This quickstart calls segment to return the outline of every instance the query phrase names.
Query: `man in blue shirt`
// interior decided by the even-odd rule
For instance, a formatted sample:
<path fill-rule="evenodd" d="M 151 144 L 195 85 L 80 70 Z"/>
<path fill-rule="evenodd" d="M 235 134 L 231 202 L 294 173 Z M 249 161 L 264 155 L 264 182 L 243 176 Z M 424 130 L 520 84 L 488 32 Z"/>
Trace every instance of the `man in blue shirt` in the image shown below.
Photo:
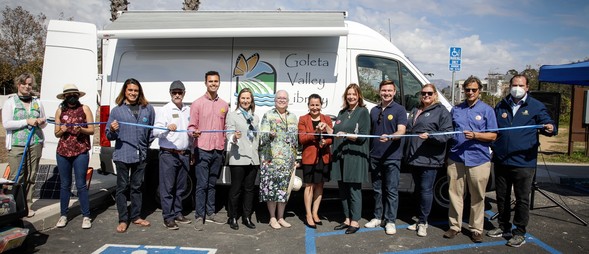
<path fill-rule="evenodd" d="M 497 134 L 488 130 L 497 128 L 497 124 L 494 111 L 490 106 L 479 100 L 482 84 L 478 78 L 471 75 L 463 84 L 466 100 L 453 108 L 451 112 L 454 130 L 462 132 L 454 135 L 448 161 L 449 195 L 450 199 L 449 218 L 450 229 L 444 233 L 444 238 L 452 239 L 461 232 L 462 224 L 463 201 L 466 190 L 470 195 L 471 206 L 470 210 L 469 227 L 471 234 L 471 240 L 477 244 L 483 241 L 482 235 L 484 223 L 484 202 L 486 187 L 490 173 L 490 143 L 495 140 Z"/>
<path fill-rule="evenodd" d="M 394 82 L 390 80 L 385 80 L 380 83 L 380 91 L 381 103 L 372 108 L 370 112 L 371 120 L 371 135 L 381 135 L 380 139 L 372 138 L 370 144 L 370 169 L 375 201 L 374 216 L 376 217 L 364 225 L 368 228 L 379 227 L 384 220 L 385 224 L 385 234 L 392 235 L 396 233 L 395 223 L 397 214 L 398 204 L 398 189 L 400 174 L 400 161 L 402 157 L 402 143 L 399 137 L 386 137 L 392 135 L 401 135 L 405 134 L 407 122 L 407 114 L 404 108 L 394 101 L 396 90 Z"/>
<path fill-rule="evenodd" d="M 499 226 L 486 234 L 491 237 L 514 236 L 507 242 L 507 246 L 518 247 L 525 243 L 526 226 L 529 220 L 529 204 L 533 178 L 537 164 L 537 158 L 539 142 L 539 134 L 550 136 L 555 135 L 554 121 L 550 117 L 544 104 L 527 94 L 529 88 L 527 78 L 523 75 L 515 75 L 510 81 L 510 94 L 497 105 L 495 109 L 498 126 L 502 128 L 509 127 L 537 125 L 542 124 L 544 129 L 527 128 L 499 131 L 499 135 L 493 146 L 493 157 L 496 186 L 496 192 Z M 514 190 L 516 201 L 514 209 L 515 213 L 513 221 L 516 229 L 511 230 L 512 226 L 510 222 L 511 194 L 512 185 Z"/>
<path fill-rule="evenodd" d="M 149 104 L 144 95 L 143 90 L 138 80 L 131 78 L 126 80 L 116 100 L 117 106 L 112 109 L 106 127 L 105 134 L 108 139 L 116 141 L 113 158 L 117 171 L 116 202 L 119 218 L 119 223 L 117 227 L 117 232 L 122 233 L 127 230 L 129 223 L 129 219 L 134 224 L 142 227 L 146 227 L 150 226 L 150 222 L 141 217 L 142 199 L 142 193 L 141 186 L 144 180 L 144 173 L 146 165 L 147 151 L 150 144 L 154 139 L 151 128 L 146 128 L 138 126 L 123 124 L 129 123 L 153 126 L 155 118 L 155 112 L 153 106 Z M 130 191 L 130 199 L 131 203 L 130 216 L 127 207 L 127 191 Z"/>

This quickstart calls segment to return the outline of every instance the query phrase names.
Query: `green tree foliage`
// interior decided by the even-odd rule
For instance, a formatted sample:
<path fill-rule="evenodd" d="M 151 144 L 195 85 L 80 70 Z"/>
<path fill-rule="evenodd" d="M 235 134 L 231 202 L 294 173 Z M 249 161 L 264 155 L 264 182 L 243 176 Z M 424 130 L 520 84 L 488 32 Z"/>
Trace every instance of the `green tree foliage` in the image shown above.
<path fill-rule="evenodd" d="M 14 92 L 13 78 L 24 72 L 29 72 L 34 73 L 37 77 L 38 84 L 40 84 L 40 75 L 42 68 L 46 30 L 44 23 L 46 19 L 45 15 L 42 13 L 35 17 L 28 11 L 19 6 L 13 9 L 7 6 L 2 12 L 3 19 L 0 24 L 0 81 L 3 88 L 3 92 L 10 93 Z"/>

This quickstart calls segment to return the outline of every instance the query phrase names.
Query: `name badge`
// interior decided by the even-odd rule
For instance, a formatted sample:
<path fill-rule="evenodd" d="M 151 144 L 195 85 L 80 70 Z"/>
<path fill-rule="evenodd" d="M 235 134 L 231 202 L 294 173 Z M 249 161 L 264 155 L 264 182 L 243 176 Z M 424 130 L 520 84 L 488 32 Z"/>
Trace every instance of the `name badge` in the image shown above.
<path fill-rule="evenodd" d="M 177 114 L 172 114 L 172 117 L 175 118 L 179 118 L 179 115 Z"/>

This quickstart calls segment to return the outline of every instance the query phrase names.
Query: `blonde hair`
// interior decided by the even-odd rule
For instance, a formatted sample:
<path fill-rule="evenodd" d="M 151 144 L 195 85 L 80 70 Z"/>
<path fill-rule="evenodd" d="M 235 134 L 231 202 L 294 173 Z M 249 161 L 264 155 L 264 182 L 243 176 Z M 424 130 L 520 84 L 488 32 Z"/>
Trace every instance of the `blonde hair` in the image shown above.
<path fill-rule="evenodd" d="M 438 93 L 437 89 L 434 84 L 428 83 L 423 86 L 422 89 L 426 87 L 429 87 L 433 89 L 433 93 L 432 98 L 433 96 L 433 101 L 432 105 L 439 103 L 439 99 L 437 93 Z M 424 106 L 422 99 L 421 101 L 422 96 L 420 99 L 420 108 L 422 108 L 423 110 Z M 421 89 L 420 92 L 422 91 Z"/>

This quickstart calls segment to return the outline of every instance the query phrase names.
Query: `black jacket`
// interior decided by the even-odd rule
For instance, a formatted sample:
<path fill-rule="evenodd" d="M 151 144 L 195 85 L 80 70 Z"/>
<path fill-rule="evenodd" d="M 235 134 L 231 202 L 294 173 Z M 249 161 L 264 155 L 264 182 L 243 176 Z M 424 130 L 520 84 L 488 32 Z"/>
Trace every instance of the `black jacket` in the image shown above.
<path fill-rule="evenodd" d="M 405 149 L 405 159 L 408 164 L 413 166 L 430 167 L 442 167 L 446 159 L 447 141 L 452 138 L 452 134 L 438 135 L 430 135 L 436 133 L 449 132 L 453 131 L 452 118 L 449 111 L 441 104 L 437 103 L 427 108 L 414 120 L 419 109 L 414 108 L 408 117 L 407 134 L 420 134 L 426 132 L 430 134 L 428 139 L 424 140 L 416 136 L 407 137 Z"/>

